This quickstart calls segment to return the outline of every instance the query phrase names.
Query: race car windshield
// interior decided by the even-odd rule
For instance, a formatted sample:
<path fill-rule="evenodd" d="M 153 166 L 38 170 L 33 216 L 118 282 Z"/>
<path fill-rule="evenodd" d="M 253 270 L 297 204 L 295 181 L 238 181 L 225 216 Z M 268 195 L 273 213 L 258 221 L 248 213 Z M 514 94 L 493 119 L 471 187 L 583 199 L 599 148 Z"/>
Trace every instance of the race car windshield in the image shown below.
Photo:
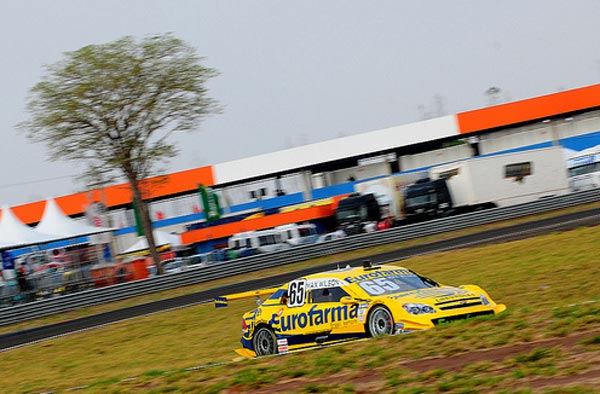
<path fill-rule="evenodd" d="M 409 274 L 402 274 L 358 282 L 358 285 L 367 293 L 372 296 L 385 295 L 428 288 L 440 286 L 436 282 L 430 279 L 414 273 Z"/>

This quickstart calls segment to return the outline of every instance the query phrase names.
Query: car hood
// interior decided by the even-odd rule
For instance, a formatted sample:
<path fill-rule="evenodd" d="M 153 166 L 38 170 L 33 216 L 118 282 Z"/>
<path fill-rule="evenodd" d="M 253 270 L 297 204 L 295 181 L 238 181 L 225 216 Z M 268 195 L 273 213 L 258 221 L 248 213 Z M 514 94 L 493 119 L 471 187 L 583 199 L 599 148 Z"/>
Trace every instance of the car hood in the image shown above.
<path fill-rule="evenodd" d="M 449 286 L 444 286 L 440 287 L 436 287 L 416 290 L 389 295 L 389 298 L 405 302 L 422 302 L 426 300 L 437 304 L 452 301 L 459 301 L 471 298 L 479 298 L 480 294 L 461 288 Z"/>

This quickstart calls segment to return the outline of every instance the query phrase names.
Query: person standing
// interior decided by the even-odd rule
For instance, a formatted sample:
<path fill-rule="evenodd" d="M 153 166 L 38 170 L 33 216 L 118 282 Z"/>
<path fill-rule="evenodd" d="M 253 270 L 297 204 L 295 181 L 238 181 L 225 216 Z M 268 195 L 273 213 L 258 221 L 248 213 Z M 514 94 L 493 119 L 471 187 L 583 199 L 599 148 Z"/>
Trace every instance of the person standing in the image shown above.
<path fill-rule="evenodd" d="M 30 289 L 29 282 L 28 284 L 29 269 L 27 264 L 24 260 L 17 269 L 16 272 L 17 282 L 21 293 L 26 294 Z"/>

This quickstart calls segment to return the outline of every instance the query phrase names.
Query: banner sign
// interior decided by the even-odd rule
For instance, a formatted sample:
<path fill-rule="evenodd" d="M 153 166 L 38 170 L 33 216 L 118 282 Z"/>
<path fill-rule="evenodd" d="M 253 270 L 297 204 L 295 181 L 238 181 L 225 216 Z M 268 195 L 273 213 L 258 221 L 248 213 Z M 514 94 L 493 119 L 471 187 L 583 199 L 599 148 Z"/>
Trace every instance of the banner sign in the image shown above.
<path fill-rule="evenodd" d="M 220 219 L 221 215 L 221 211 L 217 194 L 209 187 L 205 187 L 202 183 L 199 187 L 200 198 L 206 218 L 207 222 L 211 222 Z"/>

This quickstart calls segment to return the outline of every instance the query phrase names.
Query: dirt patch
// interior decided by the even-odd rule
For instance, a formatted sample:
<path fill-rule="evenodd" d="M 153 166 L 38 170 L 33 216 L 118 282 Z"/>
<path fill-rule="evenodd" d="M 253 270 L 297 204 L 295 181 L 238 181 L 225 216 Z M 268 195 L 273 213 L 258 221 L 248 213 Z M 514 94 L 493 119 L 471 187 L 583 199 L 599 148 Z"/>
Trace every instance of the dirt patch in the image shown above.
<path fill-rule="evenodd" d="M 301 377 L 281 380 L 276 383 L 252 388 L 241 386 L 232 387 L 222 392 L 226 394 L 234 394 L 250 392 L 257 394 L 308 392 L 330 392 L 331 388 L 344 386 L 351 387 L 354 393 L 378 393 L 393 392 L 394 388 L 387 386 L 388 380 L 385 375 L 386 371 L 397 369 L 411 370 L 416 373 L 424 373 L 435 370 L 458 372 L 467 366 L 482 363 L 500 366 L 493 371 L 481 372 L 486 375 L 505 373 L 511 368 L 502 366 L 506 361 L 542 348 L 560 348 L 562 353 L 572 360 L 565 360 L 566 364 L 575 365 L 579 363 L 592 366 L 584 370 L 564 374 L 560 372 L 552 376 L 533 376 L 510 380 L 502 387 L 507 389 L 528 388 L 535 392 L 547 388 L 557 388 L 578 385 L 591 388 L 600 386 L 600 349 L 587 349 L 579 345 L 580 340 L 600 335 L 600 330 L 594 330 L 565 337 L 540 340 L 496 348 L 471 351 L 447 357 L 432 357 L 416 360 L 400 360 L 389 364 L 383 369 L 377 369 L 346 371 L 326 377 L 312 378 Z"/>
<path fill-rule="evenodd" d="M 419 371 L 425 371 L 433 369 L 443 369 L 449 371 L 461 370 L 464 366 L 480 362 L 499 362 L 508 358 L 533 351 L 535 349 L 543 347 L 545 348 L 560 347 L 573 348 L 580 340 L 596 335 L 600 335 L 600 330 L 597 331 L 585 332 L 565 337 L 546 339 L 489 349 L 483 349 L 462 353 L 447 357 L 434 357 L 411 361 L 401 362 L 404 367 Z"/>
<path fill-rule="evenodd" d="M 594 369 L 580 374 L 561 377 L 544 377 L 527 380 L 518 385 L 521 387 L 528 387 L 534 389 L 541 389 L 554 387 L 563 387 L 580 385 L 581 386 L 600 388 L 600 368 L 596 367 Z"/>

